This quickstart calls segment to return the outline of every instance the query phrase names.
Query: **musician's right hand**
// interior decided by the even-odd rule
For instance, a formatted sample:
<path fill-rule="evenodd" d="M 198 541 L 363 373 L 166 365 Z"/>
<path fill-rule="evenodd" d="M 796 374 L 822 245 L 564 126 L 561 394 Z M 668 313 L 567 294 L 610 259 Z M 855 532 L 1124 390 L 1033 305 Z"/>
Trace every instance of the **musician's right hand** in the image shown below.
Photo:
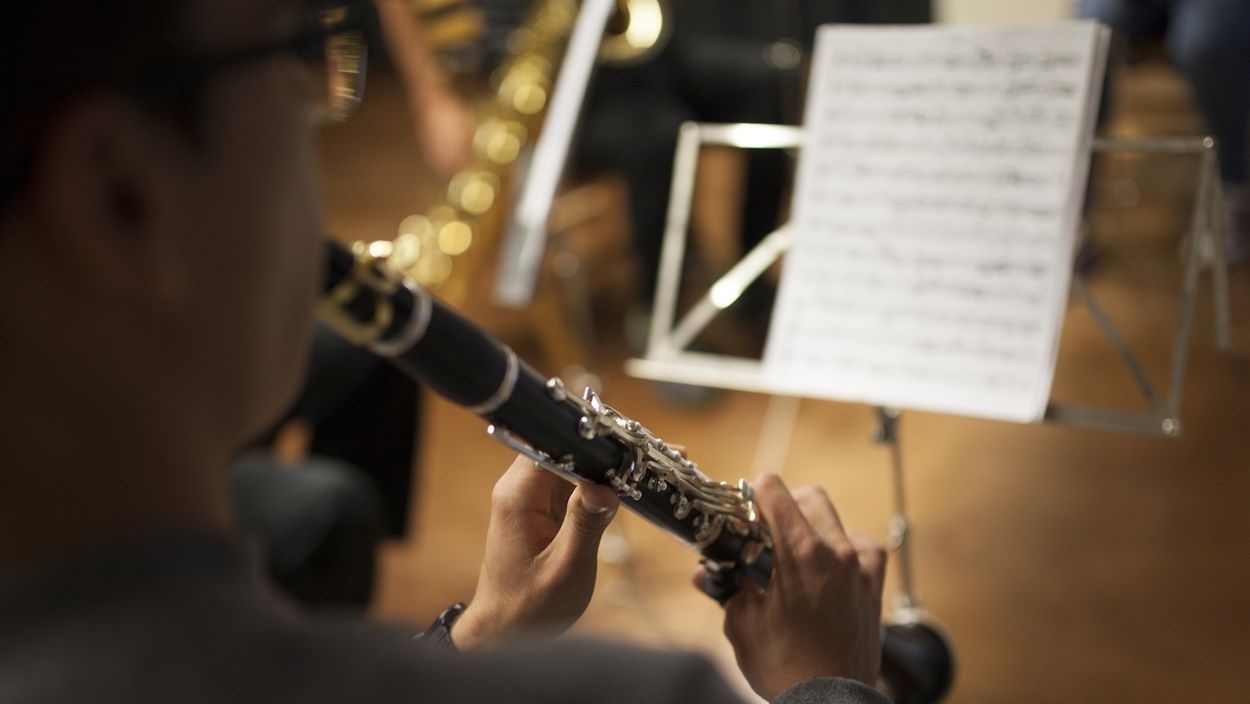
<path fill-rule="evenodd" d="M 800 487 L 792 494 L 776 475 L 763 475 L 754 482 L 760 511 L 771 532 L 775 564 L 769 586 L 764 591 L 748 580 L 726 606 L 725 632 L 733 646 L 740 668 L 755 691 L 770 701 L 792 686 L 814 678 L 835 676 L 858 680 L 871 686 L 876 683 L 881 656 L 880 614 L 886 557 L 881 547 L 861 536 L 847 533 L 826 493 L 817 487 Z"/>

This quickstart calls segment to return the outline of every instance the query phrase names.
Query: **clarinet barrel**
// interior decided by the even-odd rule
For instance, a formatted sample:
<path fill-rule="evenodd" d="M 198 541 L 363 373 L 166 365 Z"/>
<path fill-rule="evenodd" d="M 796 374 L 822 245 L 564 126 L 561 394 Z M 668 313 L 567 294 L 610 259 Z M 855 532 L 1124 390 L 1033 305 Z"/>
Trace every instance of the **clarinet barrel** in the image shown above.
<path fill-rule="evenodd" d="M 766 587 L 774 564 L 767 531 L 756 510 L 753 491 L 745 481 L 734 484 L 710 480 L 699 468 L 635 420 L 623 417 L 588 389 L 581 396 L 570 393 L 558 379 L 545 379 L 487 332 L 436 300 L 419 285 L 396 274 L 359 243 L 351 250 L 330 242 L 327 280 L 321 302 L 321 314 L 344 338 L 371 349 L 432 390 L 487 420 L 489 435 L 533 460 L 537 465 L 573 481 L 588 481 L 614 487 L 624 505 L 699 550 L 708 577 L 703 590 L 721 602 L 733 595 L 744 577 Z M 948 642 L 936 628 L 913 619 L 904 624 L 887 624 L 883 629 L 882 680 L 898 704 L 940 701 L 953 679 L 953 660 Z"/>

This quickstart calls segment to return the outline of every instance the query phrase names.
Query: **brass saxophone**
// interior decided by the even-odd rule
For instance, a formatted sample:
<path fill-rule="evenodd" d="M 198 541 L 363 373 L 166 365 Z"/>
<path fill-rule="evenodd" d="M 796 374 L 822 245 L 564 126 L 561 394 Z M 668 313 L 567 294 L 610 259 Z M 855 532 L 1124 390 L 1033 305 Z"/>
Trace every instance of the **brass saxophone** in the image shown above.
<path fill-rule="evenodd" d="M 509 173 L 538 130 L 551 95 L 558 66 L 578 12 L 578 0 L 541 0 L 528 18 L 508 39 L 509 55 L 492 75 L 489 93 L 474 106 L 478 122 L 472 138 L 471 163 L 452 177 L 440 202 L 425 212 L 409 216 L 400 223 L 395 240 L 372 242 L 369 251 L 395 273 L 415 281 L 453 302 L 463 302 L 468 277 L 500 228 L 499 200 L 503 199 Z M 601 50 L 601 59 L 619 64 L 643 61 L 662 46 L 667 36 L 663 0 L 620 0 Z"/>

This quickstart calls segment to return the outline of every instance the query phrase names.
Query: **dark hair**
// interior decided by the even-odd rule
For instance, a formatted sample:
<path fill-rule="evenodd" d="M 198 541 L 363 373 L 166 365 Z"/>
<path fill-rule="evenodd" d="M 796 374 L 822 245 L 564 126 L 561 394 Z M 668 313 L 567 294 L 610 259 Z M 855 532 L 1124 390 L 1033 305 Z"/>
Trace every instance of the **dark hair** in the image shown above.
<path fill-rule="evenodd" d="M 5 208 L 25 186 L 46 126 L 69 101 L 91 90 L 129 85 L 141 71 L 169 56 L 176 55 L 186 38 L 184 30 L 185 0 L 21 0 L 5 10 L 5 18 L 0 24 L 0 43 L 9 58 L 0 63 L 0 208 Z M 151 106 L 186 112 L 186 96 L 179 96 L 180 105 L 161 104 L 156 95 L 144 95 L 138 90 L 134 97 Z"/>

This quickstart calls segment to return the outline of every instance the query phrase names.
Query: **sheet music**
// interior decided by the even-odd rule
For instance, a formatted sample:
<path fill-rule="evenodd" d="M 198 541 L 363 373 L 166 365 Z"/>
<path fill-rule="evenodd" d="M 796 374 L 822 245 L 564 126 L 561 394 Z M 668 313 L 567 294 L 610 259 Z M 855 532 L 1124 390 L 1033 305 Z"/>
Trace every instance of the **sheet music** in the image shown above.
<path fill-rule="evenodd" d="M 1106 30 L 1089 21 L 1051 25 L 1006 27 L 822 27 L 818 35 L 805 119 L 806 141 L 799 160 L 793 218 L 795 243 L 786 260 L 764 360 L 766 382 L 780 392 L 1026 422 L 1041 419 L 1048 401 L 1070 278 L 1075 236 L 1088 168 L 1089 146 L 1104 67 Z"/>

